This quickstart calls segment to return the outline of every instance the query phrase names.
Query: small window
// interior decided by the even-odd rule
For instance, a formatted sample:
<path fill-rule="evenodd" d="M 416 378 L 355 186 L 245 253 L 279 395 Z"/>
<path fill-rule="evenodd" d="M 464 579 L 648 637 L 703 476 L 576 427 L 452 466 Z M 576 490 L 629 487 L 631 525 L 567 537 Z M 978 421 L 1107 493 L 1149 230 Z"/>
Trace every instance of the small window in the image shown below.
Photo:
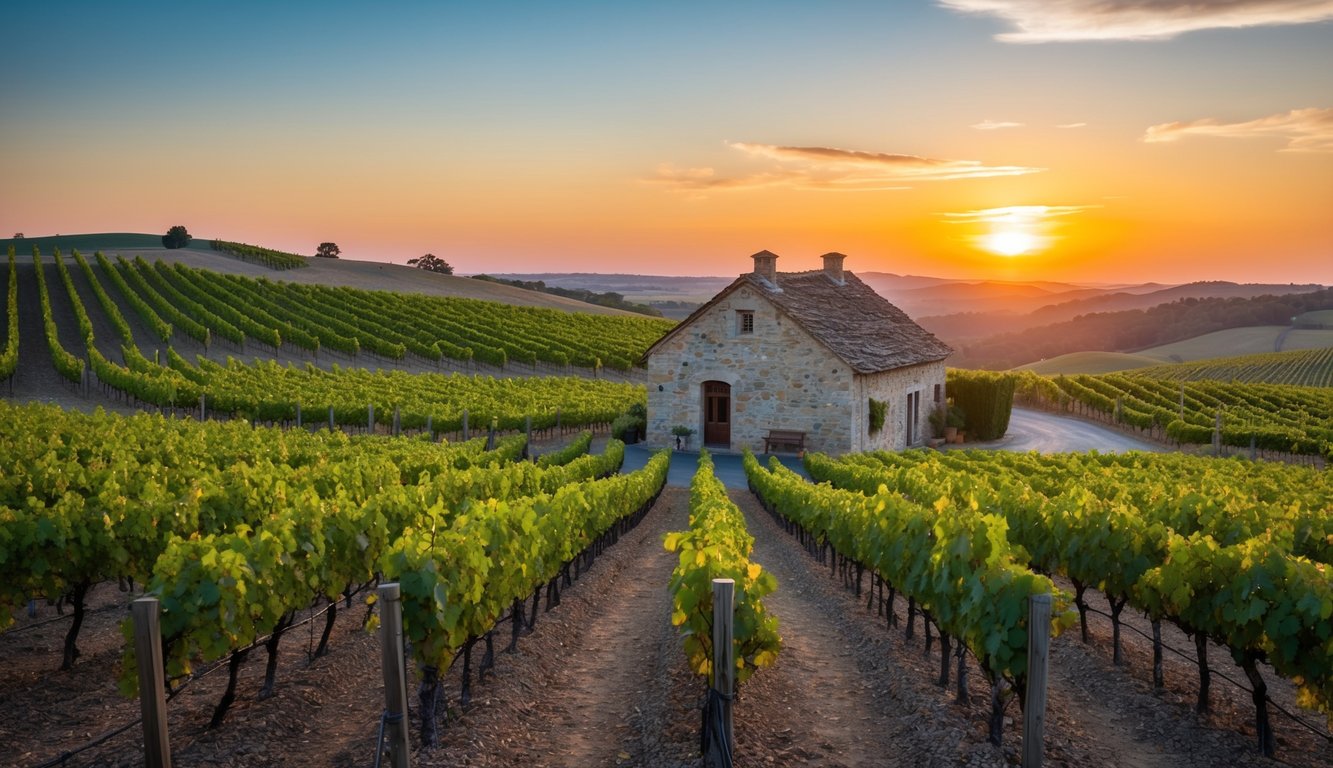
<path fill-rule="evenodd" d="M 737 310 L 737 333 L 742 335 L 747 334 L 753 334 L 754 330 L 754 312 L 751 310 Z"/>
<path fill-rule="evenodd" d="M 934 384 L 934 401 L 937 405 L 942 402 L 942 386 L 939 384 Z"/>

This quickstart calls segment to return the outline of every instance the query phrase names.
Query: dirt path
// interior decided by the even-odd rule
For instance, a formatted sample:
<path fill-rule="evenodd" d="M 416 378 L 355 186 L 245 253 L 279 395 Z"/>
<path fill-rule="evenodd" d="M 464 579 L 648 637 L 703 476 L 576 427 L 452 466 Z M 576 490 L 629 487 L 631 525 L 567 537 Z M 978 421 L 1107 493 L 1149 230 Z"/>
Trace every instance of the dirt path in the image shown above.
<path fill-rule="evenodd" d="M 688 526 L 688 497 L 684 491 L 667 491 L 649 523 L 633 532 L 613 572 L 605 576 L 597 594 L 586 596 L 602 604 L 599 614 L 586 628 L 567 665 L 559 669 L 552 687 L 559 692 L 563 706 L 557 723 L 564 735 L 555 763 L 573 768 L 594 765 L 612 765 L 621 761 L 643 765 L 648 757 L 659 757 L 656 728 L 666 714 L 671 669 L 682 665 L 683 656 L 670 621 L 670 594 L 666 588 L 676 559 L 660 545 L 663 533 Z"/>
<path fill-rule="evenodd" d="M 949 694 L 932 685 L 934 662 L 920 657 L 919 647 L 902 646 L 897 629 L 887 633 L 879 619 L 850 594 L 763 510 L 749 491 L 732 491 L 730 495 L 746 515 L 748 528 L 756 540 L 753 558 L 777 577 L 779 587 L 767 600 L 777 617 L 784 644 L 776 667 L 757 673 L 735 707 L 737 749 L 742 765 L 895 766 L 969 765 L 1003 766 L 1004 753 L 988 745 L 966 709 L 953 706 Z M 979 674 L 972 672 L 976 687 L 981 685 Z"/>
<path fill-rule="evenodd" d="M 670 624 L 670 595 L 666 588 L 675 559 L 661 546 L 662 534 L 688 525 L 688 493 L 667 488 L 642 523 L 596 560 L 593 567 L 562 594 L 559 606 L 539 618 L 535 632 L 521 640 L 517 655 L 499 657 L 496 676 L 477 690 L 474 705 L 441 731 L 442 745 L 416 754 L 413 765 L 524 766 L 530 768 L 604 766 L 697 766 L 698 687 L 688 670 L 676 631 Z M 456 688 L 457 671 L 449 678 Z"/>

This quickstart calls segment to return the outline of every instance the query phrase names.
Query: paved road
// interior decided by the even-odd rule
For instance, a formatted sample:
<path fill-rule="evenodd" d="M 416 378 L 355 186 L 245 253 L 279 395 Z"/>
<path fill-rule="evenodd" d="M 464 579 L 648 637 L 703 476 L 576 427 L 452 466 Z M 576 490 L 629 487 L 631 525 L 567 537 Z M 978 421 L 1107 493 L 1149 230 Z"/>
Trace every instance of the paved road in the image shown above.
<path fill-rule="evenodd" d="M 1043 453 L 1070 452 L 1095 450 L 1105 453 L 1115 453 L 1133 450 L 1161 452 L 1163 447 L 1093 423 L 1074 418 L 1014 407 L 1009 427 L 1005 437 L 995 441 L 965 444 L 966 448 L 1024 451 L 1035 451 Z M 669 487 L 688 487 L 697 467 L 698 452 L 674 451 L 667 480 Z M 747 484 L 739 455 L 714 453 L 715 472 L 727 488 L 745 488 Z M 624 471 L 638 469 L 646 463 L 652 452 L 640 444 L 626 447 Z M 785 455 L 780 458 L 784 465 L 804 474 L 800 460 L 794 456 Z"/>
<path fill-rule="evenodd" d="M 727 488 L 743 489 L 748 487 L 740 454 L 730 454 L 712 453 L 715 473 Z M 698 451 L 673 451 L 667 482 L 667 486 L 680 487 L 688 487 L 698 466 Z M 640 468 L 645 465 L 653 452 L 641 445 L 626 446 L 626 454 L 622 471 L 627 472 Z M 782 463 L 805 476 L 800 459 L 792 455 L 785 455 L 780 457 Z M 767 457 L 761 457 L 766 463 Z"/>
<path fill-rule="evenodd" d="M 1165 450 L 1162 446 L 1080 419 L 1015 407 L 1012 412 L 1009 428 L 1005 436 L 997 441 L 966 444 L 966 447 L 1020 451 L 1036 451 L 1042 453 L 1073 452 L 1095 450 L 1105 453 L 1118 453 L 1132 450 L 1160 452 Z"/>

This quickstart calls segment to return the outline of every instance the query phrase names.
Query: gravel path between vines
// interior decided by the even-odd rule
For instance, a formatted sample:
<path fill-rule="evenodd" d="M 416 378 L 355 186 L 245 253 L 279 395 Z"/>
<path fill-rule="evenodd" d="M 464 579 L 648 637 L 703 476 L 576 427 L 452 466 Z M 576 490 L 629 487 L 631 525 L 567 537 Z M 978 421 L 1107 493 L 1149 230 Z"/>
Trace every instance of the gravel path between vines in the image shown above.
<path fill-rule="evenodd" d="M 675 558 L 661 546 L 664 533 L 688 526 L 688 491 L 668 487 L 640 525 L 597 559 L 592 568 L 562 594 L 560 605 L 539 619 L 534 634 L 521 640 L 517 657 L 501 657 L 498 678 L 482 687 L 481 700 L 442 731 L 442 745 L 415 755 L 414 764 L 433 766 L 527 766 L 531 768 L 631 765 L 697 766 L 697 694 L 674 628 L 670 624 L 670 596 L 667 586 Z"/>

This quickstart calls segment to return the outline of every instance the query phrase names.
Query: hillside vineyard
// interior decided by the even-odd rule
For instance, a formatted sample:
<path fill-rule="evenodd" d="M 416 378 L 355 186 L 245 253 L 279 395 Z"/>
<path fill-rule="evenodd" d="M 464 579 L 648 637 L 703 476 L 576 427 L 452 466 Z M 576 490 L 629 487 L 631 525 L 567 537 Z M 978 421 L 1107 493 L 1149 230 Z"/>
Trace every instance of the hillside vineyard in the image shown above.
<path fill-rule="evenodd" d="M 535 429 L 608 423 L 644 395 L 639 387 L 592 378 L 554 377 L 503 379 L 454 373 L 413 374 L 355 368 L 280 365 L 272 360 L 247 364 L 230 358 L 224 365 L 199 356 L 193 364 L 168 346 L 163 362 L 148 359 L 134 342 L 127 323 L 103 287 L 95 270 L 76 252 L 75 257 L 118 336 L 123 365 L 105 356 L 93 332 L 93 324 L 63 258 L 55 254 L 56 273 L 74 311 L 88 367 L 99 385 L 140 402 L 161 407 L 197 408 L 202 400 L 209 410 L 269 422 L 293 422 L 303 413 L 307 422 L 364 426 L 371 423 L 437 432 L 459 432 L 470 415 L 472 426 L 517 429 L 530 422 Z M 255 318 L 273 318 L 255 307 L 261 296 L 229 296 L 223 276 L 182 268 L 122 262 L 115 271 L 104 258 L 98 261 L 104 275 L 118 275 L 122 280 L 108 279 L 116 287 L 140 285 L 133 303 L 151 327 L 162 328 L 174 307 L 180 317 L 198 317 L 208 324 L 199 335 L 207 342 L 216 334 L 240 344 L 261 334 L 271 352 L 282 344 L 282 327 L 260 324 Z M 38 258 L 36 271 L 48 346 L 58 371 L 73 383 L 87 385 L 84 359 L 61 343 L 57 323 L 51 312 L 45 260 Z M 579 322 L 602 329 L 585 340 L 594 344 L 623 326 L 655 321 L 588 316 L 562 332 L 573 334 Z M 501 326 L 506 312 L 523 319 L 522 308 L 475 301 Z M 526 319 L 555 333 L 562 330 L 543 315 L 576 316 L 549 310 L 534 310 L 539 314 Z M 365 317 L 382 317 L 398 300 L 391 296 L 375 299 L 379 305 L 365 309 Z M 428 327 L 430 323 L 424 315 L 411 320 L 397 319 L 408 327 Z M 277 303 L 308 308 L 313 306 L 288 295 Z M 377 332 L 364 320 L 376 340 L 393 339 L 387 331 Z M 509 359 L 502 349 L 494 349 L 498 363 Z M 229 299 L 210 295 L 205 285 Z M 403 345 L 390 351 L 406 355 Z"/>
<path fill-rule="evenodd" d="M 1216 430 L 1221 444 L 1333 458 L 1333 388 L 1219 380 L 1170 380 L 1160 373 L 1146 375 L 1135 372 L 1123 374 L 1076 375 L 1047 378 L 1024 373 L 1019 380 L 1017 395 L 1040 406 L 1061 410 L 1077 407 L 1111 418 L 1116 423 L 1150 431 L 1180 443 L 1210 443 Z"/>

